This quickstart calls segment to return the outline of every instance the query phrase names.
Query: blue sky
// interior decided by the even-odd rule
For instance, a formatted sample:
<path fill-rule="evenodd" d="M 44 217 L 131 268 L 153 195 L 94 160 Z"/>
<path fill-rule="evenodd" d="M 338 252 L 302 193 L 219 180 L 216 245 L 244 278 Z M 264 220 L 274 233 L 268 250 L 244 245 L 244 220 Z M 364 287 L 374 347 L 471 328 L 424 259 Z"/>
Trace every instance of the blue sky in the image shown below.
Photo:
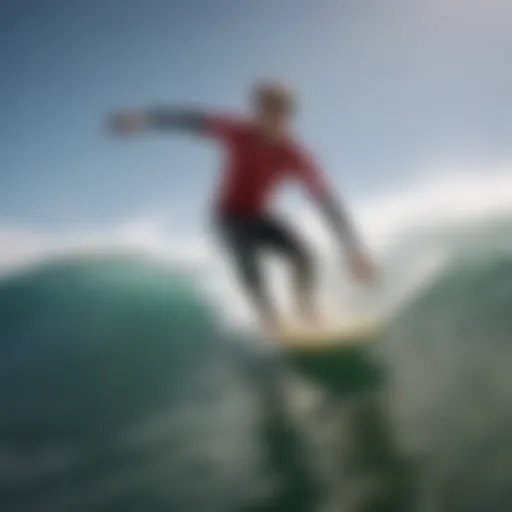
<path fill-rule="evenodd" d="M 504 0 L 257 0 L 3 0 L 0 4 L 0 71 L 1 152 L 0 221 L 55 228 L 105 225 L 139 215 L 157 215 L 187 228 L 200 226 L 220 163 L 214 146 L 178 136 L 156 135 L 126 142 L 107 138 L 101 125 L 108 110 L 118 106 L 187 103 L 237 109 L 245 108 L 245 92 L 253 79 L 268 76 L 284 77 L 298 90 L 303 104 L 297 130 L 319 156 L 334 180 L 351 196 L 393 189 L 433 162 L 479 163 L 483 173 L 489 163 L 511 161 L 512 70 L 510 66 L 512 6 Z"/>

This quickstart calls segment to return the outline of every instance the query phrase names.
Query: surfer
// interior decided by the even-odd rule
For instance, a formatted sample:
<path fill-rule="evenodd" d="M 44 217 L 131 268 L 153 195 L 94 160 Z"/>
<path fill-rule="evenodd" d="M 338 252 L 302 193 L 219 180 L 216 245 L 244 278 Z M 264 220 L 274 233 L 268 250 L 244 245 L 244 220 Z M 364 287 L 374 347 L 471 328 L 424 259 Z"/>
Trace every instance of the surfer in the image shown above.
<path fill-rule="evenodd" d="M 114 112 L 107 123 L 115 134 L 127 135 L 150 130 L 179 130 L 211 138 L 219 142 L 223 149 L 226 157 L 221 185 L 214 209 L 215 226 L 231 256 L 241 281 L 267 328 L 276 329 L 281 325 L 276 310 L 266 289 L 259 259 L 261 249 L 270 249 L 283 256 L 293 265 L 296 303 L 301 316 L 310 323 L 317 323 L 319 318 L 314 299 L 315 271 L 312 258 L 306 246 L 285 222 L 267 210 L 271 194 L 282 181 L 292 178 L 303 184 L 329 221 L 346 252 L 348 264 L 355 277 L 364 282 L 370 282 L 374 276 L 374 267 L 359 241 L 348 215 L 328 184 L 323 173 L 310 154 L 291 134 L 290 128 L 296 109 L 296 102 L 291 91 L 281 83 L 265 82 L 256 85 L 251 94 L 251 115 L 242 117 L 206 112 L 189 108 L 165 107 Z"/>

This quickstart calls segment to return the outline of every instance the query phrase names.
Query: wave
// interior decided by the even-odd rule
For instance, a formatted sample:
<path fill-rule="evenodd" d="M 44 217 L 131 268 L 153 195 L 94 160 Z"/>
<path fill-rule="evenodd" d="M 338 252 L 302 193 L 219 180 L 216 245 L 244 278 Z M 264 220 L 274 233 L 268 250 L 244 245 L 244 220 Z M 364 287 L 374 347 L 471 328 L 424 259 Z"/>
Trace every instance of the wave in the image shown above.
<path fill-rule="evenodd" d="M 512 224 L 503 221 L 486 226 L 469 238 L 460 230 L 456 250 L 421 290 L 401 305 L 380 343 L 362 353 L 331 353 L 322 359 L 290 359 L 278 351 L 264 352 L 249 333 L 242 337 L 227 329 L 201 288 L 201 280 L 143 255 L 75 256 L 41 265 L 3 280 L 0 289 L 0 399 L 3 405 L 0 426 L 0 487 L 4 496 L 1 510 L 129 510 L 195 510 L 242 510 L 249 503 L 264 509 L 316 510 L 322 501 L 335 507 L 355 501 L 356 489 L 367 488 L 373 474 L 378 484 L 393 474 L 395 488 L 421 504 L 436 502 L 435 510 L 473 510 L 477 502 L 481 509 L 508 510 L 509 470 L 512 466 L 508 370 L 512 356 L 509 340 L 512 330 L 509 309 L 512 298 L 512 263 L 503 241 Z M 354 420 L 374 440 L 348 443 L 359 450 L 356 460 L 371 460 L 358 472 L 346 462 L 352 458 L 342 442 Z M 379 397 L 386 389 L 393 399 L 383 403 Z M 275 392 L 284 383 L 285 392 L 280 403 Z M 419 471 L 415 488 L 406 478 L 415 475 Z M 391 430 L 393 442 L 378 432 Z"/>
<path fill-rule="evenodd" d="M 152 250 L 72 243 L 73 251 L 52 251 L 5 275 L 0 284 L 0 506 L 6 512 L 50 511 L 271 510 L 367 510 L 506 511 L 511 509 L 512 441 L 509 368 L 512 361 L 510 306 L 512 302 L 512 220 L 503 212 L 496 216 L 463 216 L 446 222 L 416 224 L 376 246 L 384 271 L 380 291 L 369 299 L 347 286 L 342 300 L 385 315 L 390 322 L 375 344 L 353 350 L 340 349 L 314 356 L 285 353 L 251 330 L 232 330 L 220 312 L 239 312 L 239 295 L 224 288 L 226 280 L 215 263 L 191 265 L 189 255 L 180 260 Z"/>

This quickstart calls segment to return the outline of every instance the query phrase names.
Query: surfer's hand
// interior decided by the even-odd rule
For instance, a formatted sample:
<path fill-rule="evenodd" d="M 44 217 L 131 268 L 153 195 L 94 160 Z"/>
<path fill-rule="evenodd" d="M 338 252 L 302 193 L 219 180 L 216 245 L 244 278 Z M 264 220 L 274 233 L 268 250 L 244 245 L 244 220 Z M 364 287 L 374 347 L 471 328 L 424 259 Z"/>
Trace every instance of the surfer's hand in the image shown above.
<path fill-rule="evenodd" d="M 351 271 L 358 280 L 366 284 L 371 284 L 375 282 L 377 275 L 376 269 L 368 254 L 366 252 L 359 250 L 354 250 L 349 252 L 348 257 L 350 269 Z"/>
<path fill-rule="evenodd" d="M 132 134 L 142 130 L 145 125 L 145 116 L 139 112 L 133 111 L 121 111 L 119 112 L 115 112 L 109 116 L 107 123 L 109 130 L 115 134 L 124 135 Z"/>

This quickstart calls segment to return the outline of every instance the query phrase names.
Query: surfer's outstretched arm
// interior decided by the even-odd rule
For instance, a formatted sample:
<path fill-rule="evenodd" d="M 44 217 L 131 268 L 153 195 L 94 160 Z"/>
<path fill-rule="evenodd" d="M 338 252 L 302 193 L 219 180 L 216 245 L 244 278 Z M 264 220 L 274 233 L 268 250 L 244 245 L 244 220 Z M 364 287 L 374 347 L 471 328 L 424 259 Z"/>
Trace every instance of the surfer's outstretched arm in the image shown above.
<path fill-rule="evenodd" d="M 113 132 L 119 134 L 131 134 L 155 130 L 160 131 L 170 131 L 183 132 L 198 135 L 217 137 L 227 137 L 235 128 L 236 122 L 228 117 L 207 113 L 197 109 L 177 107 L 159 107 L 139 110 L 123 110 L 115 112 L 109 116 L 108 125 Z"/>
<path fill-rule="evenodd" d="M 154 108 L 142 110 L 123 110 L 115 112 L 109 116 L 108 123 L 110 129 L 116 133 L 124 134 L 140 132 L 152 130 L 173 130 L 190 132 L 200 134 L 207 132 L 208 116 L 203 113 L 193 109 L 165 107 L 166 108 Z"/>

